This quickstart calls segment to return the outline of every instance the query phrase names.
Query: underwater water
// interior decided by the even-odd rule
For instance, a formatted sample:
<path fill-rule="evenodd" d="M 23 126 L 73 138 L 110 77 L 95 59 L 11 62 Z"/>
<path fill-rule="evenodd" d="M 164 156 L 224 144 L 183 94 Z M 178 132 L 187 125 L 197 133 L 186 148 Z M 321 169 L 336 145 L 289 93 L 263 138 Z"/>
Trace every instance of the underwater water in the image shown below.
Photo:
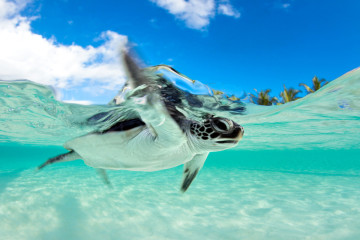
<path fill-rule="evenodd" d="M 155 172 L 107 171 L 113 187 L 106 186 L 93 168 L 88 167 L 81 161 L 54 164 L 36 172 L 36 167 L 50 157 L 66 152 L 62 145 L 66 141 L 99 128 L 99 123 L 86 124 L 85 120 L 96 114 L 107 112 L 116 117 L 118 105 L 88 106 L 64 103 L 57 101 L 51 88 L 26 81 L 0 82 L 0 239 L 311 239 L 360 239 L 360 68 L 338 78 L 316 92 L 294 102 L 278 106 L 264 107 L 246 103 L 246 114 L 223 113 L 244 127 L 245 135 L 236 148 L 210 154 L 204 166 L 186 193 L 182 194 L 179 190 L 182 177 L 182 166 Z"/>

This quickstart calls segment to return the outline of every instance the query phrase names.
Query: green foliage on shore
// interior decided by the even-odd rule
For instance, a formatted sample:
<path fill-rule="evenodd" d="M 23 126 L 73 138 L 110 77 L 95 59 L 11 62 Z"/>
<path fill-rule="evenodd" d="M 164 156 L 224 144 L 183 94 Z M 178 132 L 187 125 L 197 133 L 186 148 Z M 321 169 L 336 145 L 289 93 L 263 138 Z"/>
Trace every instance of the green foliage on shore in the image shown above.
<path fill-rule="evenodd" d="M 255 88 L 255 94 L 251 93 L 249 94 L 250 100 L 250 102 L 260 105 L 264 105 L 268 106 L 273 105 L 277 105 L 287 103 L 302 98 L 297 95 L 302 92 L 300 89 L 296 89 L 292 87 L 288 88 L 287 88 L 284 83 L 284 90 L 279 94 L 279 98 L 278 98 L 274 96 L 270 96 L 271 89 L 267 89 L 259 91 Z M 318 90 L 329 82 L 324 79 L 320 79 L 316 76 L 314 76 L 312 80 L 312 85 L 310 88 L 307 84 L 303 83 L 300 83 L 299 86 L 303 86 L 305 89 L 307 94 L 309 94 L 313 93 Z"/>

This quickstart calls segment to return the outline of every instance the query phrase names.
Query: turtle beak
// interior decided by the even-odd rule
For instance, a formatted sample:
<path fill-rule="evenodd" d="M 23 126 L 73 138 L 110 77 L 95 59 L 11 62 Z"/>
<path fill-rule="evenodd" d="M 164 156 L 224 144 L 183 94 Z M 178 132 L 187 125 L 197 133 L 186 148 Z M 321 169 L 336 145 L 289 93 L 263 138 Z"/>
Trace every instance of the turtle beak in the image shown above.
<path fill-rule="evenodd" d="M 244 134 L 244 130 L 243 127 L 237 124 L 236 123 L 234 130 L 229 134 L 225 134 L 221 135 L 221 140 L 218 140 L 217 143 L 224 143 L 237 144 L 242 138 Z"/>
<path fill-rule="evenodd" d="M 240 141 L 242 138 L 244 134 L 244 129 L 240 124 L 239 127 L 239 133 L 236 139 L 238 141 Z"/>

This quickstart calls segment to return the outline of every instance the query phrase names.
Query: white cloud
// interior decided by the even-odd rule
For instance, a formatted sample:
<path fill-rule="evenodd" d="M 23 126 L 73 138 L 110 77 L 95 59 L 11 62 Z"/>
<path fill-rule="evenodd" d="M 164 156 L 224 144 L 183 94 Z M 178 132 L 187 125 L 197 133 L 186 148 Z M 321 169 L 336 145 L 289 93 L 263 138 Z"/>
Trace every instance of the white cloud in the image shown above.
<path fill-rule="evenodd" d="M 218 7 L 218 13 L 221 14 L 237 18 L 241 17 L 240 16 L 239 10 L 238 12 L 228 1 L 224 1 L 224 2 L 219 4 Z"/>
<path fill-rule="evenodd" d="M 55 39 L 48 39 L 38 34 L 33 33 L 30 26 L 32 18 L 21 16 L 20 13 L 29 1 L 24 0 L 12 1 L 0 0 L 0 79 L 4 80 L 23 79 L 28 79 L 39 83 L 51 85 L 61 89 L 67 89 L 82 85 L 95 90 L 98 85 L 104 90 L 109 90 L 118 89 L 124 82 L 124 74 L 119 62 L 119 49 L 127 43 L 127 37 L 108 30 L 102 34 L 99 39 L 105 43 L 97 47 L 90 46 L 84 47 L 75 44 L 69 45 L 64 45 L 57 43 Z"/>
<path fill-rule="evenodd" d="M 89 105 L 93 104 L 93 102 L 88 100 L 75 100 L 71 99 L 73 100 L 64 100 L 64 102 L 69 103 L 84 105 Z"/>
<path fill-rule="evenodd" d="M 240 17 L 240 13 L 235 9 L 231 5 L 228 0 L 216 2 L 215 0 L 150 0 L 160 7 L 167 10 L 178 18 L 184 21 L 188 27 L 199 30 L 203 29 L 210 24 L 210 19 L 216 16 L 216 8 L 218 13 L 237 18 Z"/>
<path fill-rule="evenodd" d="M 15 15 L 27 5 L 29 1 L 27 0 L 20 0 L 9 2 L 10 1 L 1 0 L 0 3 L 0 19 L 13 17 Z"/>

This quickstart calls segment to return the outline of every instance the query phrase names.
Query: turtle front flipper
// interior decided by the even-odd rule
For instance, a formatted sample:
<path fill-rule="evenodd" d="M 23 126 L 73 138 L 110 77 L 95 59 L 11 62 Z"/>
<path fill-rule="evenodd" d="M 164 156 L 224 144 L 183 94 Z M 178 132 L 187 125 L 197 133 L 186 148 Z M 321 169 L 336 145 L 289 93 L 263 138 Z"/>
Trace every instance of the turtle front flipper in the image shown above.
<path fill-rule="evenodd" d="M 39 166 L 38 167 L 37 169 L 39 170 L 48 165 L 57 162 L 64 162 L 76 160 L 81 158 L 81 156 L 74 151 L 70 151 L 70 152 L 63 154 L 57 156 L 49 159 L 45 162 Z"/>
<path fill-rule="evenodd" d="M 123 57 L 123 61 L 125 68 L 126 74 L 129 78 L 128 83 L 132 89 L 134 89 L 142 85 L 146 85 L 145 86 L 149 84 L 149 79 L 145 76 L 143 71 L 138 65 L 128 52 L 124 51 L 122 53 Z"/>
<path fill-rule="evenodd" d="M 127 52 L 123 52 L 123 60 L 128 80 L 128 83 L 132 89 L 132 92 L 128 95 L 126 100 L 138 113 L 141 119 L 148 127 L 158 146 L 167 148 L 171 147 L 178 148 L 178 146 L 186 141 L 186 137 L 180 125 L 173 118 L 160 93 L 161 86 L 157 85 L 153 78 L 155 77 L 138 66 L 134 60 Z"/>
<path fill-rule="evenodd" d="M 195 178 L 198 172 L 199 172 L 203 165 L 208 155 L 208 153 L 203 153 L 205 154 L 198 154 L 193 157 L 193 159 L 186 163 L 184 165 L 183 179 L 181 187 L 181 191 L 184 192 L 188 189 L 190 185 Z"/>

